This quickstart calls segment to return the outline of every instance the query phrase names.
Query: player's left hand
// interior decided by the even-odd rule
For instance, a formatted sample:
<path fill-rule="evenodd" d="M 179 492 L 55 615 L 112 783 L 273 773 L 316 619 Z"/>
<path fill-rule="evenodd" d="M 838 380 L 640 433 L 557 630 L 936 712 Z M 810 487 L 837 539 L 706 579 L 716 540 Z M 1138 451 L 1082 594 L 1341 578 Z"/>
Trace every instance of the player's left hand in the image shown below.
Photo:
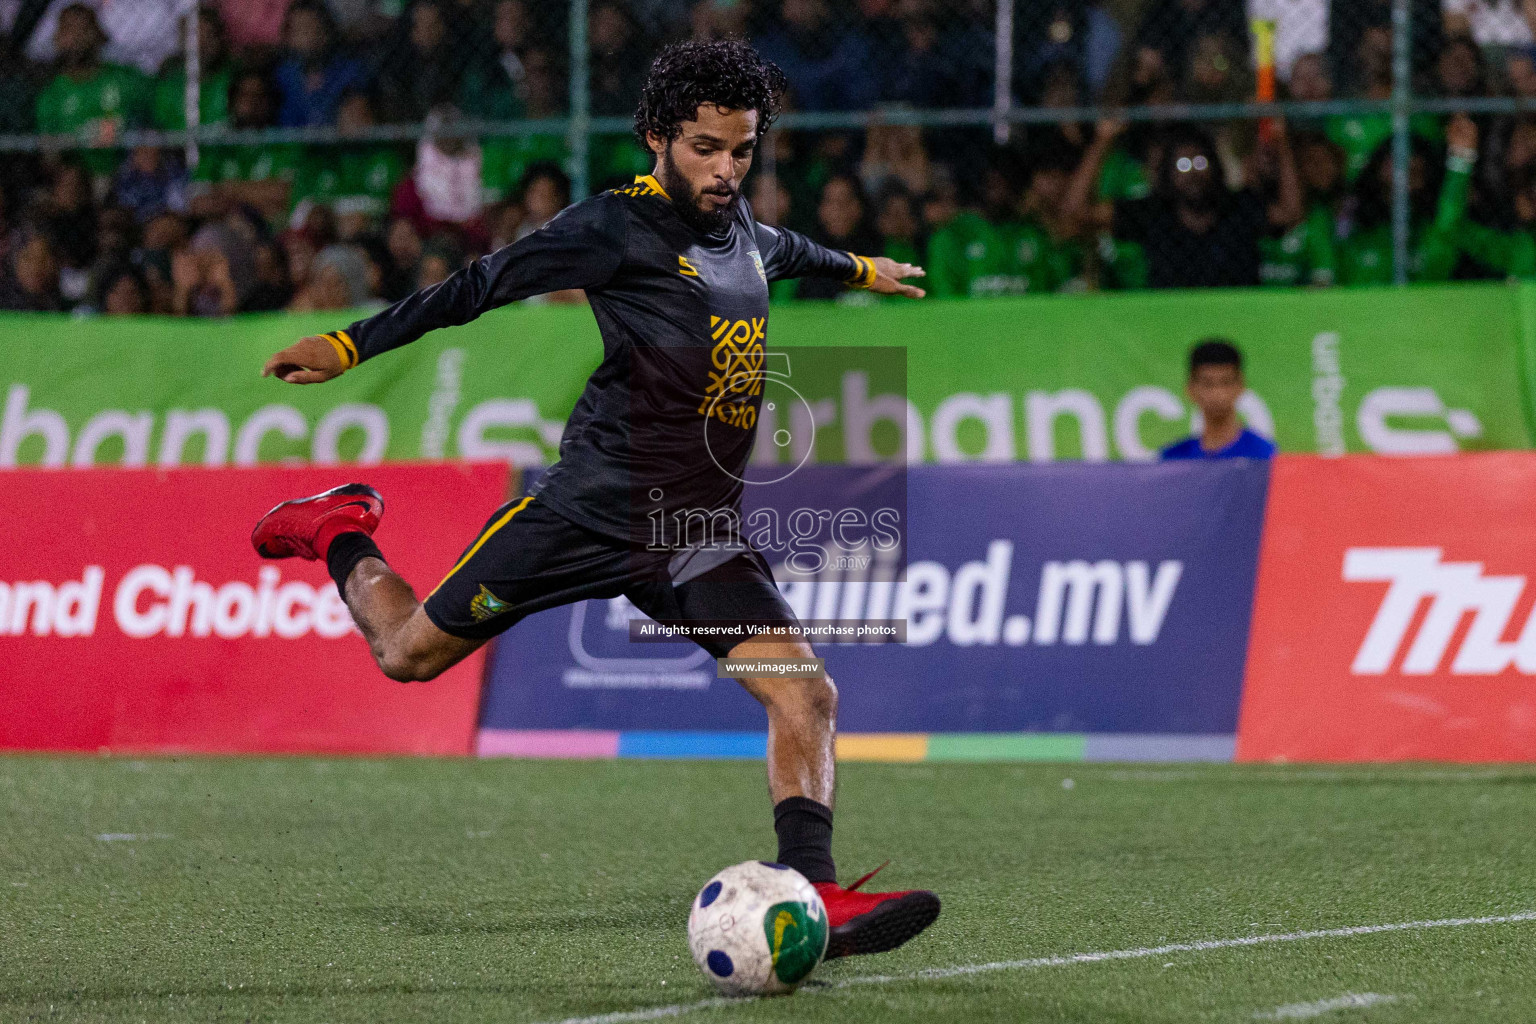
<path fill-rule="evenodd" d="M 303 384 L 319 383 L 330 380 L 342 374 L 345 368 L 334 346 L 322 336 L 308 336 L 280 351 L 269 358 L 263 368 L 262 377 L 275 376 L 286 383 Z"/>
<path fill-rule="evenodd" d="M 926 293 L 922 288 L 902 283 L 903 279 L 925 277 L 925 271 L 922 267 L 895 261 L 885 257 L 872 257 L 877 275 L 868 290 L 877 294 L 904 296 L 910 298 L 923 298 Z"/>

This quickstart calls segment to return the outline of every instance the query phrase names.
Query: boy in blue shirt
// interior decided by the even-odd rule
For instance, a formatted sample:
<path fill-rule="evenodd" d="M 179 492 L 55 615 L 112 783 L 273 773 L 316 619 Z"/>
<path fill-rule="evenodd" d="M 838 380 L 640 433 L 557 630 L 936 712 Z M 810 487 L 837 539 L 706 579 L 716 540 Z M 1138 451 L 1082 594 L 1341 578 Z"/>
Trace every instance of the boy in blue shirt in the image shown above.
<path fill-rule="evenodd" d="M 1237 403 L 1246 389 L 1240 351 L 1225 339 L 1213 338 L 1198 343 L 1189 354 L 1189 376 L 1186 388 L 1189 399 L 1202 411 L 1204 423 L 1202 434 L 1184 439 L 1163 449 L 1161 459 L 1243 458 L 1270 459 L 1277 451 L 1273 443 L 1244 426 L 1237 414 Z"/>

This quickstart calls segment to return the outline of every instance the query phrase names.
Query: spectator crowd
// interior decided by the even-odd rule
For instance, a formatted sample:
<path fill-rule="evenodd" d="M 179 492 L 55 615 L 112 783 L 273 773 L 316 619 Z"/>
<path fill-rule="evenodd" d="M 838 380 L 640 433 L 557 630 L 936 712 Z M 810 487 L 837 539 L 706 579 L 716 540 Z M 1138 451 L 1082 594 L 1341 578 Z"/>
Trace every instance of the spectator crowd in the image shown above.
<path fill-rule="evenodd" d="M 477 138 L 469 121 L 564 118 L 569 88 L 567 5 L 536 0 L 204 0 L 0 0 L 0 134 L 41 136 L 38 150 L 0 152 L 0 309 L 216 316 L 241 311 L 342 309 L 390 302 L 539 227 L 571 200 L 570 151 L 563 128 Z M 745 36 L 787 72 L 791 111 L 870 110 L 862 131 L 774 131 L 745 189 L 759 220 L 800 229 L 827 245 L 926 265 L 930 292 L 947 296 L 1202 286 L 1328 287 L 1385 283 L 1393 280 L 1391 114 L 1378 112 L 1200 123 L 1113 119 L 1016 125 L 1003 143 L 986 127 L 913 127 L 894 111 L 990 106 L 995 91 L 991 0 L 592 0 L 588 23 L 591 112 L 602 117 L 630 114 L 650 55 L 671 38 Z M 1390 99 L 1394 87 L 1391 0 L 1032 0 L 1015 4 L 1012 94 L 1017 105 L 1051 109 L 1249 101 L 1271 85 L 1278 100 Z M 1536 115 L 1418 115 L 1411 121 L 1409 278 L 1416 281 L 1536 276 Z M 1410 0 L 1415 95 L 1456 101 L 1503 95 L 1536 102 L 1536 0 Z M 327 143 L 211 143 L 189 169 L 180 148 L 121 147 L 124 131 L 187 127 L 188 28 L 197 36 L 196 120 L 211 129 L 328 128 Z M 626 134 L 594 136 L 586 170 L 595 187 L 613 187 L 651 169 L 651 158 Z M 833 282 L 778 282 L 774 298 L 853 298 Z M 375 125 L 422 124 L 414 144 L 378 142 Z M 1250 18 L 1273 22 L 1273 46 L 1255 44 Z"/>

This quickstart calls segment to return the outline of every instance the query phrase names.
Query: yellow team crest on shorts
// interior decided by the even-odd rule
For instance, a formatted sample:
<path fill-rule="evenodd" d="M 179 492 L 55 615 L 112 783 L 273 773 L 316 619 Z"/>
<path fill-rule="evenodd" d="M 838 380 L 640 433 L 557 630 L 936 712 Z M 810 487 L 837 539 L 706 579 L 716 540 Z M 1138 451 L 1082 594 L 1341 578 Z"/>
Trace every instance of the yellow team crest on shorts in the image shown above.
<path fill-rule="evenodd" d="M 481 622 L 510 610 L 511 605 L 498 598 L 488 590 L 482 583 L 476 596 L 470 601 L 470 609 L 472 617 L 476 622 Z"/>

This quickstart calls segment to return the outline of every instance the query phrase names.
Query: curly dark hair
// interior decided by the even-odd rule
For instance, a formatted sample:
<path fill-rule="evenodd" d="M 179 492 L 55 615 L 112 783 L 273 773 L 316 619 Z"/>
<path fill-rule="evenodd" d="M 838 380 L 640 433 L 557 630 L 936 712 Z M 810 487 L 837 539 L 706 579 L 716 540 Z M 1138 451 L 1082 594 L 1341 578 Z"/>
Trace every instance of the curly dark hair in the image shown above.
<path fill-rule="evenodd" d="M 757 136 L 760 140 L 780 113 L 780 97 L 786 87 L 786 78 L 777 66 L 761 57 L 747 42 L 728 39 L 707 41 L 687 41 L 667 46 L 655 59 L 649 68 L 634 119 L 634 132 L 643 148 L 649 149 L 647 136 L 651 132 L 670 141 L 679 137 L 682 123 L 694 119 L 699 105 L 708 103 L 731 109 L 752 109 L 758 112 Z"/>

